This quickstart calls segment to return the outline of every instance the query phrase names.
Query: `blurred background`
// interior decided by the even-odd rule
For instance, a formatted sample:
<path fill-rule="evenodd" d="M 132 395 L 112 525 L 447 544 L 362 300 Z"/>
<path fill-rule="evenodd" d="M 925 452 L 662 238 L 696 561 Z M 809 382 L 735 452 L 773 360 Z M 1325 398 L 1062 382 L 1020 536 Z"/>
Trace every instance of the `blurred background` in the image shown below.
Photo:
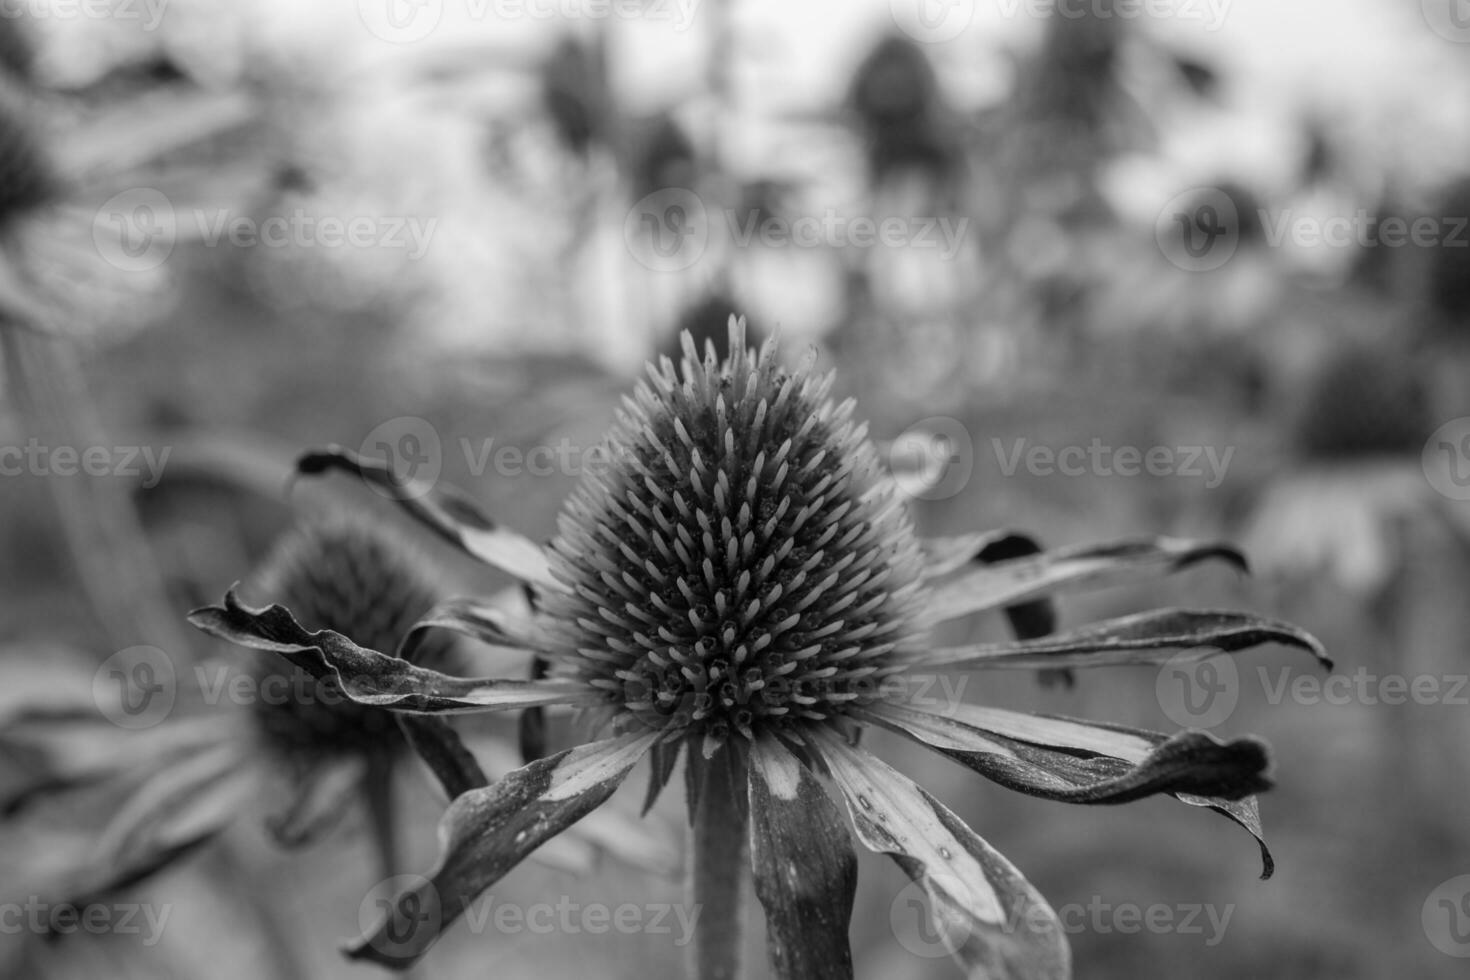
<path fill-rule="evenodd" d="M 1263 883 L 1253 842 L 1226 822 L 1167 800 L 1091 810 L 1019 797 L 888 737 L 871 744 L 934 792 L 1025 872 L 1058 909 L 1075 909 L 1072 939 L 1078 977 L 1460 977 L 1470 934 L 1470 716 L 1470 143 L 1470 12 L 1460 0 L 826 0 L 793 5 L 761 0 L 0 0 L 1 654 L 44 672 L 63 659 L 89 666 L 141 643 L 184 663 L 215 652 L 181 617 L 244 577 L 313 496 L 403 524 L 388 502 L 347 480 L 283 492 L 296 451 L 327 442 L 404 457 L 472 493 L 494 517 L 540 539 L 644 360 L 677 349 L 678 330 L 720 340 L 731 311 L 794 352 L 813 344 L 902 476 L 927 535 L 1012 526 L 1053 546 L 1156 533 L 1242 543 L 1255 574 L 1203 567 L 1156 586 L 1063 600 L 1064 624 L 1166 605 L 1245 607 L 1296 622 L 1320 636 L 1350 683 L 1329 684 L 1277 650 L 1240 656 L 1216 699 L 1201 701 L 1167 671 L 1122 667 L 1043 689 L 1026 676 L 967 675 L 966 700 L 1135 725 L 1262 734 L 1276 749 L 1278 786 L 1261 804 L 1279 870 Z M 82 934 L 51 942 L 8 930 L 13 976 L 349 976 L 369 971 L 337 956 L 377 875 L 347 831 L 312 852 L 282 856 L 248 820 L 229 832 L 230 860 L 207 854 L 142 886 L 143 900 L 174 906 L 160 943 Z M 670 934 L 473 934 L 456 928 L 421 968 L 422 977 L 675 976 L 683 954 Z M 859 977 L 950 977 L 957 969 L 921 933 L 900 871 L 865 854 L 852 934 Z M 498 901 L 679 901 L 679 880 L 606 864 L 589 878 L 524 865 L 493 891 Z M 508 584 L 417 535 L 460 591 Z M 431 864 L 436 805 L 426 799 L 409 829 L 408 869 Z M 1174 927 L 1127 929 L 1122 907 L 1169 909 Z M 943 642 L 1003 636 L 999 618 L 957 626 Z M 763 939 L 754 929 L 750 974 L 764 975 Z"/>

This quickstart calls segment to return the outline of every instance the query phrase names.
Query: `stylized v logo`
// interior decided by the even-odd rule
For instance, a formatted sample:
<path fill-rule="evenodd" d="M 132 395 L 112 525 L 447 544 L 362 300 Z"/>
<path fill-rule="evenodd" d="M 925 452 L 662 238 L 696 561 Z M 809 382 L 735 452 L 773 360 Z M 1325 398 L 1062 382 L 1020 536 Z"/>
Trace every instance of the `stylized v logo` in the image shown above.
<path fill-rule="evenodd" d="M 422 9 L 426 4 L 426 0 L 386 0 L 387 4 L 385 14 L 389 26 L 397 30 L 402 30 L 411 27 Z"/>
<path fill-rule="evenodd" d="M 964 0 L 919 0 L 916 10 L 916 16 L 921 26 L 927 30 L 936 30 L 942 27 L 949 16 L 951 10 L 958 6 Z"/>
<path fill-rule="evenodd" d="M 1195 210 L 1193 215 L 1183 212 L 1177 213 L 1175 217 L 1180 229 L 1183 248 L 1189 257 L 1198 259 L 1208 255 L 1215 243 L 1226 231 L 1216 209 L 1210 205 L 1203 205 Z"/>
<path fill-rule="evenodd" d="M 1449 478 L 1458 488 L 1470 487 L 1470 433 L 1462 437 L 1458 445 L 1449 441 L 1441 440 L 1436 447 L 1446 454 L 1449 464 Z"/>
<path fill-rule="evenodd" d="M 412 939 L 420 924 L 430 919 L 430 911 L 426 909 L 420 895 L 412 893 L 404 896 L 399 903 L 387 898 L 377 898 L 378 905 L 386 914 L 384 929 L 385 936 L 393 945 L 404 945 Z"/>
<path fill-rule="evenodd" d="M 119 232 L 118 246 L 128 258 L 140 258 L 148 252 L 155 238 L 162 233 L 162 226 L 152 208 L 145 205 L 134 208 L 131 216 L 118 213 L 109 216 Z"/>
<path fill-rule="evenodd" d="M 164 685 L 156 682 L 156 673 L 152 664 L 145 662 L 134 665 L 130 673 L 119 669 L 110 670 L 110 676 L 118 682 L 121 706 L 124 713 L 131 717 L 135 717 L 147 710 L 152 701 L 154 695 L 163 691 Z"/>
<path fill-rule="evenodd" d="M 1447 898 L 1439 900 L 1439 906 L 1447 911 L 1449 922 L 1449 932 L 1454 942 L 1458 944 L 1470 944 L 1470 893 L 1467 893 L 1457 902 Z"/>
<path fill-rule="evenodd" d="M 688 215 L 681 205 L 671 205 L 664 210 L 662 223 L 655 214 L 646 212 L 642 213 L 642 221 L 649 234 L 651 247 L 659 258 L 671 258 L 677 256 L 683 246 L 686 239 L 693 233 L 693 229 L 688 223 Z"/>

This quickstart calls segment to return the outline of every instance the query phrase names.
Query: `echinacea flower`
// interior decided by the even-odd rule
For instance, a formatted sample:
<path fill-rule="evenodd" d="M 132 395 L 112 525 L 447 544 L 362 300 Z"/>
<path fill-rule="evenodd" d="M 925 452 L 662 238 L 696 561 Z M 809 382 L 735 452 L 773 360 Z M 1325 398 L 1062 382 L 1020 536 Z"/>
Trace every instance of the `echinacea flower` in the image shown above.
<path fill-rule="evenodd" d="M 1451 540 L 1465 529 L 1458 503 L 1441 495 L 1427 478 L 1422 450 L 1436 427 L 1426 362 L 1389 339 L 1342 341 L 1308 383 L 1291 432 L 1291 457 L 1275 468 L 1243 535 L 1264 571 L 1295 582 L 1327 582 L 1356 599 L 1376 600 L 1402 578 L 1402 570 L 1412 549 L 1405 527 L 1421 519 L 1435 537 Z"/>
<path fill-rule="evenodd" d="M 1061 668 L 1161 662 L 1181 649 L 1213 654 L 1277 641 L 1324 657 L 1314 639 L 1291 625 L 1235 612 L 1160 610 L 1011 642 L 936 649 L 925 640 L 927 627 L 982 610 L 1006 607 L 1033 634 L 1048 628 L 1031 604 L 1064 588 L 1139 580 L 1212 557 L 1240 560 L 1226 547 L 1163 539 L 1044 553 L 1019 534 L 980 534 L 930 541 L 916 537 L 900 492 L 846 403 L 828 400 L 833 377 L 815 375 L 811 358 L 789 374 L 777 364 L 775 341 L 748 351 L 742 322 L 731 320 L 728 360 L 685 339 L 682 374 L 664 357 L 625 405 L 605 444 L 607 466 L 591 467 L 560 518 L 558 535 L 547 549 L 493 522 L 452 489 L 397 480 L 390 468 L 335 447 L 303 456 L 301 471 L 347 470 L 388 491 L 442 536 L 535 589 L 532 614 L 514 617 L 473 599 L 450 600 L 422 622 L 533 652 L 545 669 L 529 680 L 455 677 L 393 658 L 330 630 L 308 631 L 283 606 L 250 609 L 233 592 L 190 618 L 206 632 L 285 657 L 315 675 L 339 682 L 360 703 L 418 715 L 571 705 L 596 720 L 599 738 L 544 757 L 455 799 L 442 819 L 440 862 L 348 953 L 401 969 L 418 960 L 451 921 L 528 853 L 604 804 L 641 759 L 651 761 L 650 801 L 659 794 L 683 754 L 693 834 L 692 897 L 702 907 L 694 963 L 699 976 L 731 976 L 737 971 L 739 885 L 747 864 L 766 914 L 772 962 L 782 978 L 850 977 L 849 925 L 857 863 L 846 823 L 865 847 L 891 856 L 927 892 L 932 920 L 971 977 L 1069 977 L 1070 954 L 1061 926 L 1045 900 L 1006 859 L 925 790 L 857 744 L 859 730 L 876 725 L 915 740 L 1010 788 L 1070 803 L 1120 803 L 1163 792 L 1222 813 L 1261 837 L 1255 793 L 1269 787 L 1267 746 L 1253 737 L 1222 740 L 1195 730 L 1174 736 L 967 704 L 935 709 L 913 696 L 918 672 L 954 668 Z"/>
<path fill-rule="evenodd" d="M 85 905 L 170 867 L 234 824 L 251 803 L 265 803 L 268 829 L 279 846 L 297 848 L 320 840 L 360 799 L 384 876 L 397 873 L 398 813 L 403 801 L 395 797 L 395 777 L 417 750 L 450 797 L 487 785 L 480 762 L 443 719 L 397 714 L 355 704 L 335 688 L 282 661 L 260 659 L 246 675 L 234 663 L 202 662 L 191 674 L 151 660 L 142 679 L 157 695 L 178 693 L 168 717 L 138 716 L 148 726 L 129 732 L 113 724 L 119 714 L 93 698 L 116 696 L 147 706 L 130 670 L 121 672 L 129 690 L 94 682 L 95 665 L 78 665 L 75 704 L 0 714 L 0 753 L 38 760 L 31 776 L 8 785 L 0 796 L 17 848 L 0 855 L 8 885 L 24 883 L 55 900 Z M 414 547 L 355 515 L 331 512 L 308 520 L 283 537 L 250 581 L 250 594 L 291 604 L 305 622 L 322 629 L 351 632 L 378 647 L 395 650 L 414 624 L 432 609 L 444 591 L 426 558 Z M 28 857 L 29 831 L 51 831 L 54 805 L 82 800 L 104 822 L 100 830 L 76 831 L 83 838 Z M 449 633 L 423 633 L 406 655 L 425 668 L 456 670 L 461 655 Z M 550 865 L 585 871 L 600 849 L 586 832 L 540 855 Z M 519 763 L 508 738 L 479 738 L 475 749 L 503 769 Z M 616 822 L 600 836 L 606 841 L 627 834 Z M 658 849 L 646 847 L 637 854 L 660 864 Z M 189 676 L 198 676 L 197 690 L 183 689 Z M 627 854 L 641 842 L 627 839 Z"/>

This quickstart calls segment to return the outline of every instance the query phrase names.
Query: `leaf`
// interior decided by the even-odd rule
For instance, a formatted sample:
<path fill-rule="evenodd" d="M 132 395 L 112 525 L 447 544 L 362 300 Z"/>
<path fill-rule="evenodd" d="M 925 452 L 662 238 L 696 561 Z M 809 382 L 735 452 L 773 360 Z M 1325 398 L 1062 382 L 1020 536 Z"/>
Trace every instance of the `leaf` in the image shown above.
<path fill-rule="evenodd" d="M 1101 588 L 1152 580 L 1209 559 L 1221 559 L 1245 572 L 1249 569 L 1241 552 L 1224 543 L 1200 542 L 1159 537 L 1052 550 L 971 569 L 933 588 L 927 613 L 933 622 L 942 622 L 982 610 L 1014 605 L 1018 602 L 1081 587 Z"/>
<path fill-rule="evenodd" d="M 1016 556 L 1035 554 L 1042 551 L 1039 542 L 1029 534 L 1008 529 L 1003 529 L 946 537 L 920 539 L 919 543 L 925 557 L 924 577 L 937 578 L 962 569 L 988 552 L 998 558 L 1000 552 L 1016 549 Z"/>
<path fill-rule="evenodd" d="M 488 780 L 478 762 L 445 720 L 436 717 L 399 713 L 394 716 L 407 742 L 433 773 L 451 801 L 466 792 L 486 786 Z"/>
<path fill-rule="evenodd" d="M 814 774 L 773 737 L 757 739 L 751 751 L 749 789 L 751 855 L 756 893 L 766 913 L 769 953 L 776 976 L 782 980 L 842 980 L 854 975 L 848 933 L 857 881 L 857 862 L 843 818 Z"/>
<path fill-rule="evenodd" d="M 849 746 L 838 736 L 819 731 L 810 741 L 825 762 L 844 797 L 857 837 L 873 851 L 889 854 L 922 889 L 927 898 L 930 921 L 944 945 L 971 976 L 993 980 L 1069 980 L 1070 950 L 1060 922 L 1043 897 L 1008 861 L 923 789 L 866 751 Z"/>
<path fill-rule="evenodd" d="M 350 958 L 367 960 L 402 971 L 416 963 L 449 926 L 484 892 L 547 840 L 556 836 L 606 802 L 658 735 L 642 732 L 588 744 L 542 759 L 511 772 L 492 785 L 463 794 L 452 803 L 438 826 L 442 852 L 435 870 L 389 902 L 386 917 L 346 949 Z"/>
<path fill-rule="evenodd" d="M 387 494 L 418 520 L 472 557 L 508 573 L 525 582 L 544 587 L 554 585 L 544 549 L 529 538 L 497 525 L 463 492 L 446 484 L 400 479 L 386 462 L 366 459 L 347 449 L 334 445 L 304 453 L 297 460 L 297 472 L 306 476 L 337 470 L 356 475 Z"/>
<path fill-rule="evenodd" d="M 1244 764 L 1245 770 L 1208 786 L 1209 770 L 1170 785 L 1158 784 L 1154 792 L 1169 792 L 1182 802 L 1215 810 L 1249 831 L 1261 849 L 1264 879 L 1271 876 L 1275 864 L 1263 836 L 1256 797 L 1241 793 L 1254 780 L 1265 781 L 1266 760 L 1253 761 L 1260 743 L 1226 751 L 1197 741 L 1198 731 L 1174 736 L 1115 725 L 964 704 L 941 719 L 912 719 L 912 710 L 891 712 L 889 705 L 870 710 L 874 721 L 938 750 L 1003 785 L 1031 795 L 1077 803 L 1123 803 L 1123 798 L 1095 798 L 1111 791 L 1138 789 L 1143 776 L 1138 772 L 1152 766 L 1154 775 L 1162 775 L 1160 747 L 1193 737 L 1202 754 L 1230 766 L 1231 760 Z M 1091 782 L 1094 797 L 1066 789 L 1070 786 L 1084 788 Z M 1115 781 L 1131 771 L 1135 773 L 1131 784 Z M 1203 789 L 1210 795 L 1194 795 L 1188 789 Z"/>
<path fill-rule="evenodd" d="M 913 657 L 915 663 L 926 667 L 1019 668 L 1089 667 L 1164 663 L 1181 651 L 1195 651 L 1200 660 L 1218 651 L 1235 652 L 1270 642 L 1308 651 L 1328 671 L 1333 666 L 1317 639 L 1292 624 L 1246 613 L 1226 611 L 1163 609 L 1103 621 L 1037 639 L 936 649 Z"/>
<path fill-rule="evenodd" d="M 493 646 L 524 651 L 539 649 L 541 641 L 530 621 L 523 616 L 508 611 L 482 599 L 471 597 L 453 597 L 438 604 L 412 626 L 402 639 L 397 653 L 402 659 L 413 660 L 412 653 L 428 629 L 442 628 L 467 636 Z"/>
<path fill-rule="evenodd" d="M 332 630 L 309 632 L 299 625 L 284 606 L 273 605 L 257 610 L 241 604 L 233 587 L 226 595 L 224 606 L 205 607 L 190 614 L 189 621 L 204 632 L 249 648 L 278 654 L 329 685 L 320 693 L 323 698 L 341 695 L 356 704 L 425 713 L 512 709 L 538 705 L 589 705 L 603 699 L 596 691 L 571 680 L 522 681 L 488 678 L 461 678 L 449 676 L 355 644 Z"/>
<path fill-rule="evenodd" d="M 962 704 L 943 716 L 893 703 L 869 708 L 871 718 L 936 750 L 997 783 L 1031 795 L 1073 803 L 1096 804 L 1124 803 L 1165 792 L 1236 800 L 1271 788 L 1265 773 L 1271 762 L 1265 743 L 1249 736 L 1223 741 L 1204 731 L 1188 731 L 1165 737 L 1146 732 L 1125 733 L 1067 719 L 1020 715 Z M 1048 731 L 1080 732 L 1084 738 L 1047 739 Z M 1028 741 L 1014 736 L 1018 731 L 1030 736 Z"/>

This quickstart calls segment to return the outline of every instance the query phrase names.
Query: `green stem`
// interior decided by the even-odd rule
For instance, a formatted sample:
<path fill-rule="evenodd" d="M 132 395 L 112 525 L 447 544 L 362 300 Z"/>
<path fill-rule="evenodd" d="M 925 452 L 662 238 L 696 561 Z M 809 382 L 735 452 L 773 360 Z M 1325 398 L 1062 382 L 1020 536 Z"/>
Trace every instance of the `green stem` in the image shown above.
<path fill-rule="evenodd" d="M 688 895 L 697 916 L 691 966 L 696 980 L 732 980 L 739 976 L 744 921 L 743 908 L 745 873 L 749 860 L 748 812 L 746 759 L 738 749 L 724 748 L 707 762 L 692 745 L 689 762 L 699 793 L 693 816 L 691 870 Z"/>

